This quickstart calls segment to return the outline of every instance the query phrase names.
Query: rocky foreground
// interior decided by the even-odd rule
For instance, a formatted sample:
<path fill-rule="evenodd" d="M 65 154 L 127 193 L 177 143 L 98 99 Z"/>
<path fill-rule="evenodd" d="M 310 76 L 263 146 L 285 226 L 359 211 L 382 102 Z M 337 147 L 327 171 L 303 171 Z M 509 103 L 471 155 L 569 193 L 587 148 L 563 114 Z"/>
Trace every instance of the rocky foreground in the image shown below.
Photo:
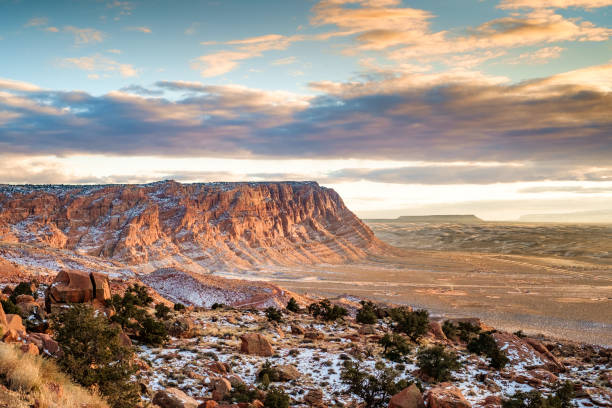
<path fill-rule="evenodd" d="M 569 384 L 571 391 L 570 405 L 528 405 L 532 408 L 577 406 L 582 407 L 612 407 L 612 350 L 603 347 L 532 337 L 495 330 L 476 319 L 446 319 L 406 308 L 396 308 L 348 299 L 334 299 L 330 302 L 304 297 L 291 298 L 295 295 L 273 286 L 259 286 L 259 292 L 272 291 L 275 302 L 221 303 L 231 288 L 213 285 L 208 288 L 213 304 L 206 307 L 180 306 L 150 288 L 145 290 L 150 296 L 139 310 L 143 313 L 138 319 L 159 319 L 169 336 L 155 345 L 143 336 L 143 330 L 128 321 L 121 323 L 120 342 L 136 352 L 130 366 L 136 367 L 130 382 L 139 384 L 140 406 L 167 408 L 212 408 L 285 407 L 269 395 L 281 395 L 289 406 L 427 408 L 516 407 L 508 404 L 520 392 L 545 398 L 558 390 L 560 385 Z M 52 316 L 78 304 L 91 305 L 99 316 L 116 317 L 122 316 L 121 296 L 113 296 L 134 289 L 125 282 L 109 282 L 105 276 L 65 270 L 49 285 L 27 286 L 33 295 L 14 295 L 15 285 L 4 286 L 3 305 L 13 297 L 17 313 L 0 313 L 0 325 L 5 343 L 14 344 L 24 353 L 62 360 L 64 346 L 48 324 Z M 495 366 L 495 356 L 476 352 L 470 343 L 479 338 L 490 338 L 504 364 Z M 374 381 L 395 386 L 376 393 L 374 403 L 361 391 Z M 422 353 L 437 348 L 444 358 L 427 368 L 422 361 Z M 444 377 L 435 377 L 449 355 L 456 360 Z M 348 379 L 347 368 L 353 366 L 360 377 L 359 388 Z M 425 318 L 422 332 L 412 332 L 416 320 Z M 369 323 L 364 323 L 365 311 L 378 313 L 367 317 Z M 4 389 L 0 380 L 0 401 Z M 404 320 L 393 317 L 398 312 Z"/>

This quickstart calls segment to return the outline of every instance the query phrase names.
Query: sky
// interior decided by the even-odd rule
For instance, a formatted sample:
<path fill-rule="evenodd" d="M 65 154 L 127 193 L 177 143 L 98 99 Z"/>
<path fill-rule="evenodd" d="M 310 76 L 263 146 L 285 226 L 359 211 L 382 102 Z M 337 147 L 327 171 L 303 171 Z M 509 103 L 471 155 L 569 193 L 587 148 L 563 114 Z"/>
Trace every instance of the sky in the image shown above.
<path fill-rule="evenodd" d="M 314 180 L 339 192 L 350 209 L 363 217 L 382 218 L 416 214 L 471 213 L 486 219 L 513 220 L 524 214 L 612 210 L 612 0 L 218 0 L 214 1 L 0 0 L 0 183 L 142 183 L 170 178 L 182 182 L 291 180 Z"/>

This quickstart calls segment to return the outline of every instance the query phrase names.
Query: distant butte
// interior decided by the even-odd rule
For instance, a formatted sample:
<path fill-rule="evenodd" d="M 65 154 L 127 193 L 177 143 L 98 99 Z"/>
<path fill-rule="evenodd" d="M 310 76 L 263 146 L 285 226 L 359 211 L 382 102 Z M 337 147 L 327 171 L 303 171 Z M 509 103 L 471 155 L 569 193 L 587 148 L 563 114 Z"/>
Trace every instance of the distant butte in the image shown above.
<path fill-rule="evenodd" d="M 466 224 L 473 223 L 481 223 L 486 221 L 479 218 L 474 215 L 461 215 L 452 214 L 448 215 L 436 215 L 414 216 L 401 216 L 394 219 L 370 219 L 364 220 L 370 222 L 417 222 L 440 223 L 462 223 Z"/>

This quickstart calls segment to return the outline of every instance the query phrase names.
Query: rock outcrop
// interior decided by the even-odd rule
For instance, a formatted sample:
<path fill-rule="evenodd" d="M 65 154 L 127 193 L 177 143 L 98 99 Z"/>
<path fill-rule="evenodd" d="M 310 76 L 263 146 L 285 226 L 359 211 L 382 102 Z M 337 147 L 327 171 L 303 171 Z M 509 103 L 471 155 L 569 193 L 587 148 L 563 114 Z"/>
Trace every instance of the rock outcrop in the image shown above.
<path fill-rule="evenodd" d="M 269 340 L 264 336 L 258 333 L 247 333 L 240 337 L 241 345 L 240 350 L 242 353 L 261 356 L 268 357 L 273 355 L 274 351 L 271 345 Z"/>
<path fill-rule="evenodd" d="M 427 391 L 425 398 L 428 408 L 471 408 L 471 404 L 467 401 L 461 392 L 461 390 L 450 383 L 442 383 Z"/>
<path fill-rule="evenodd" d="M 413 384 L 399 392 L 392 397 L 389 404 L 389 408 L 425 408 L 423 397 L 420 391 L 415 384 Z"/>
<path fill-rule="evenodd" d="M 55 278 L 48 290 L 46 296 L 46 301 L 47 309 L 50 310 L 51 306 L 57 304 L 83 303 L 96 301 L 103 302 L 110 299 L 111 295 L 109 282 L 107 277 L 96 273 L 90 273 L 74 270 L 62 270 Z"/>
<path fill-rule="evenodd" d="M 241 269 L 263 264 L 287 265 L 321 263 L 337 263 L 360 259 L 384 247 L 367 226 L 348 210 L 336 192 L 312 182 L 182 184 L 171 181 L 142 185 L 67 186 L 0 186 L 0 241 L 33 244 L 50 248 L 67 249 L 81 254 L 119 261 L 133 266 L 152 267 L 189 265 L 193 268 Z"/>

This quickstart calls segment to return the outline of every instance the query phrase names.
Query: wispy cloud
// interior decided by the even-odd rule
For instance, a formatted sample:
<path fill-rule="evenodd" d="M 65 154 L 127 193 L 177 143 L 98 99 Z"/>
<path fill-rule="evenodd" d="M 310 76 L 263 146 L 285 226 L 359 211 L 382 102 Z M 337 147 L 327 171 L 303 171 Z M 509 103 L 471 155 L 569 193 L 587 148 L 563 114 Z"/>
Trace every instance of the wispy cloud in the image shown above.
<path fill-rule="evenodd" d="M 272 65 L 288 65 L 293 64 L 297 62 L 297 58 L 294 56 L 291 56 L 287 57 L 274 60 L 272 63 Z"/>
<path fill-rule="evenodd" d="M 520 54 L 517 58 L 508 61 L 506 62 L 513 65 L 520 64 L 543 64 L 547 63 L 552 60 L 560 57 L 565 48 L 556 46 L 554 47 L 547 47 L 539 49 L 535 51 Z"/>
<path fill-rule="evenodd" d="M 302 40 L 304 36 L 286 36 L 275 34 L 269 35 L 250 37 L 245 39 L 229 41 L 224 44 L 234 47 L 229 50 L 225 50 L 201 56 L 192 61 L 192 68 L 199 71 L 202 77 L 212 77 L 222 75 L 233 70 L 238 67 L 241 61 L 252 58 L 262 56 L 264 52 L 272 50 L 286 50 L 293 42 Z"/>
<path fill-rule="evenodd" d="M 39 27 L 48 25 L 48 18 L 44 17 L 36 17 L 38 18 L 33 18 L 27 21 L 24 27 L 28 28 L 29 27 Z"/>
<path fill-rule="evenodd" d="M 502 0 L 498 7 L 504 9 L 536 8 L 551 8 L 562 9 L 572 7 L 590 9 L 600 8 L 610 6 L 612 5 L 612 0 L 541 0 L 537 1 L 529 0 Z"/>
<path fill-rule="evenodd" d="M 98 43 L 103 41 L 105 36 L 103 32 L 96 29 L 90 28 L 80 28 L 72 26 L 65 26 L 64 31 L 74 34 L 74 41 L 76 45 L 82 45 L 92 43 Z"/>
<path fill-rule="evenodd" d="M 87 71 L 96 71 L 107 74 L 112 73 L 117 73 L 124 77 L 133 77 L 138 75 L 138 71 L 130 64 L 124 64 L 99 54 L 94 54 L 96 55 L 70 58 L 65 58 L 60 61 L 63 66 L 72 67 Z M 100 75 L 95 73 L 89 78 L 95 79 L 99 79 Z"/>
<path fill-rule="evenodd" d="M 126 27 L 126 30 L 129 31 L 134 31 L 143 33 L 147 34 L 151 34 L 152 32 L 152 31 L 149 27 L 143 26 L 129 26 L 131 27 Z"/>

